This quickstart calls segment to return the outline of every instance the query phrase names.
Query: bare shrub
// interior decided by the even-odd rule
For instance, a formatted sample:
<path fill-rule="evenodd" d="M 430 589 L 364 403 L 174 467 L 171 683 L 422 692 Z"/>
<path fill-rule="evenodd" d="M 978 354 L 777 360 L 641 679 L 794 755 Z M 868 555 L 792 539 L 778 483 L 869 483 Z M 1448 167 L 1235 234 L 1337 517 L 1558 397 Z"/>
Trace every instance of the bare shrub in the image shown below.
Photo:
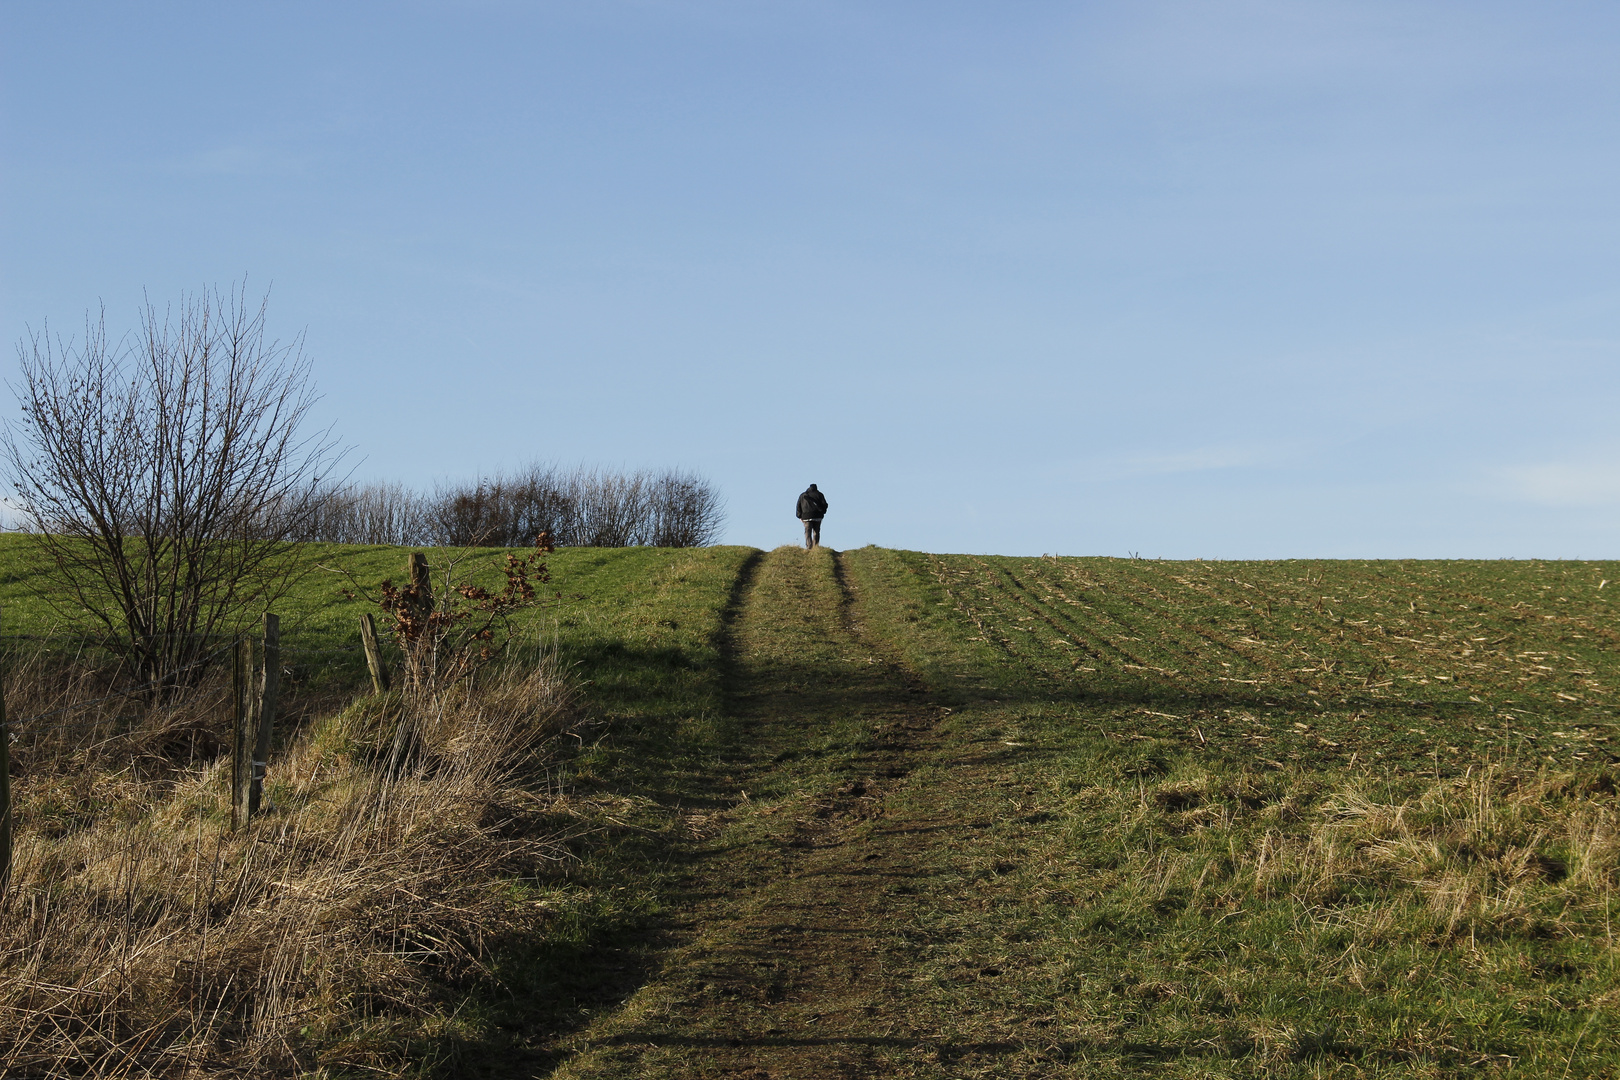
<path fill-rule="evenodd" d="M 431 543 L 434 532 L 428 499 L 397 482 L 324 487 L 316 494 L 307 524 L 298 539 L 336 543 L 416 546 Z"/>
<path fill-rule="evenodd" d="M 573 519 L 569 524 L 574 546 L 621 547 L 645 543 L 649 524 L 648 476 L 642 473 L 619 474 L 593 469 L 576 471 L 569 478 L 569 492 L 574 509 Z"/>
<path fill-rule="evenodd" d="M 535 464 L 513 475 L 497 474 L 470 485 L 443 485 L 435 492 L 433 517 L 439 543 L 454 546 L 527 546 L 542 532 L 556 538 L 570 532 L 577 513 L 577 494 L 571 489 L 570 478 L 554 467 Z"/>
<path fill-rule="evenodd" d="M 404 1072 L 403 1035 L 429 1026 L 446 988 L 480 976 L 498 939 L 540 934 L 553 912 L 500 887 L 503 880 L 539 877 L 566 855 L 549 814 L 550 796 L 523 788 L 520 778 L 570 716 L 566 691 L 550 670 L 509 671 L 481 692 L 465 686 L 422 727 L 422 751 L 407 769 L 384 772 L 374 764 L 398 703 L 373 697 L 315 729 L 272 763 L 267 811 L 242 832 L 228 830 L 227 763 L 220 761 L 162 785 L 103 771 L 19 784 L 19 833 L 13 889 L 0 921 L 7 976 L 0 984 L 0 1074 L 11 1076 L 302 1074 L 318 1069 Z M 74 783 L 103 808 L 95 818 L 59 830 L 38 827 Z"/>
<path fill-rule="evenodd" d="M 671 470 L 658 475 L 653 479 L 649 498 L 651 531 L 646 543 L 663 547 L 695 547 L 713 545 L 718 539 L 724 520 L 724 509 L 718 491 L 694 473 Z"/>
<path fill-rule="evenodd" d="M 341 485 L 321 489 L 300 539 L 340 543 L 470 547 L 527 547 L 543 532 L 560 546 L 704 546 L 716 542 L 726 514 L 718 490 L 697 474 L 679 470 L 623 472 L 583 467 L 565 470 L 553 465 L 533 464 L 512 473 L 497 473 L 470 483 L 443 483 L 428 497 L 397 484 Z"/>
<path fill-rule="evenodd" d="M 435 539 L 441 544 L 460 547 L 483 546 L 517 546 L 517 535 L 526 517 L 527 501 L 514 483 L 499 476 L 492 479 L 482 479 L 470 488 L 441 488 L 435 496 L 431 519 L 435 528 Z"/>
<path fill-rule="evenodd" d="M 453 546 L 528 546 L 539 533 L 548 533 L 559 546 L 700 546 L 715 542 L 725 517 L 720 495 L 704 478 L 680 470 L 623 472 L 581 467 L 568 471 L 538 463 L 511 475 L 497 474 L 470 485 L 447 485 L 435 492 L 432 516 L 438 542 Z"/>
<path fill-rule="evenodd" d="M 20 517 L 37 542 L 43 596 L 69 621 L 88 624 L 139 680 L 160 682 L 164 688 L 197 678 L 212 635 L 234 631 L 285 591 L 298 556 L 284 541 L 306 533 L 323 474 L 336 455 L 326 433 L 306 437 L 300 430 L 315 399 L 300 338 L 286 345 L 266 337 L 265 301 L 251 307 L 243 290 L 183 296 L 174 311 L 145 305 L 138 334 L 110 341 L 103 319 L 86 322 L 84 341 L 76 345 L 38 334 L 19 346 L 21 421 L 8 423 L 0 447 L 0 467 L 16 491 Z"/>
<path fill-rule="evenodd" d="M 472 677 L 504 653 L 512 638 L 511 616 L 540 602 L 535 586 L 551 580 L 544 556 L 555 549 L 544 532 L 535 538 L 533 551 L 521 558 L 509 553 L 502 568 L 505 583 L 494 592 L 462 576 L 460 559 L 446 558 L 440 566 L 441 585 L 435 590 L 430 564 L 422 553 L 412 554 L 409 581 L 397 588 L 388 580 L 381 582 L 378 604 L 392 622 L 391 633 L 405 656 L 408 688 L 415 709 L 438 708 L 438 696 L 446 689 Z"/>

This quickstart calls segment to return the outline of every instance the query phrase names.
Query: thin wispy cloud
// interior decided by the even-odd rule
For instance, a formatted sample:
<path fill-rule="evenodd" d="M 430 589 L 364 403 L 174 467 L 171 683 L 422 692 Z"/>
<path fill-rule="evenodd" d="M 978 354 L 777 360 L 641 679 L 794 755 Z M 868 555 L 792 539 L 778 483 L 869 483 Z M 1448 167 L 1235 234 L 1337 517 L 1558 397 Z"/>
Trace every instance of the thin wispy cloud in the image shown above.
<path fill-rule="evenodd" d="M 1554 507 L 1590 507 L 1620 505 L 1620 454 L 1611 454 L 1600 458 L 1509 467 L 1498 470 L 1495 478 L 1504 494 L 1513 499 Z"/>

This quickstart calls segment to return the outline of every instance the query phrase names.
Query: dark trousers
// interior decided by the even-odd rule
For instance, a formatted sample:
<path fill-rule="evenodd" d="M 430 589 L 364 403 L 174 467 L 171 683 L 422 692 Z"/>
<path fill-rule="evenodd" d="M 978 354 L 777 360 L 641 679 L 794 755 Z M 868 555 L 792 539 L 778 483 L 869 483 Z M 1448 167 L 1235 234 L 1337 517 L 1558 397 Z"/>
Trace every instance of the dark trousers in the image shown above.
<path fill-rule="evenodd" d="M 805 545 L 807 549 L 812 549 L 819 544 L 821 524 L 822 519 L 818 518 L 803 519 L 805 538 Z"/>

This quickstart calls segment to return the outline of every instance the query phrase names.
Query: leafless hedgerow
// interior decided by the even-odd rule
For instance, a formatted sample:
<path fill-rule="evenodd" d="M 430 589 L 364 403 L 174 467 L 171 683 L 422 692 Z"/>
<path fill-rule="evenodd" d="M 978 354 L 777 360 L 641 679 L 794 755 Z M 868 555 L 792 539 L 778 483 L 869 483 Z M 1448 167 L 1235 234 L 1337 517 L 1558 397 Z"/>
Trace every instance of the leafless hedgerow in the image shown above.
<path fill-rule="evenodd" d="M 436 544 L 459 547 L 480 546 L 511 547 L 528 543 L 541 532 L 556 535 L 547 525 L 555 525 L 564 518 L 564 509 L 557 499 L 555 489 L 534 477 L 521 475 L 511 478 L 499 475 L 480 480 L 471 486 L 461 485 L 440 487 L 430 501 L 430 526 Z"/>
<path fill-rule="evenodd" d="M 431 505 L 426 497 L 398 483 L 371 483 L 334 485 L 321 488 L 314 497 L 312 512 L 298 539 L 336 543 L 408 546 L 426 546 L 435 542 L 430 516 Z"/>
<path fill-rule="evenodd" d="M 670 547 L 697 547 L 711 545 L 717 541 L 725 516 L 719 492 L 705 480 L 695 474 L 677 471 L 666 471 L 653 478 L 649 495 L 651 535 L 647 542 L 653 546 Z"/>
<path fill-rule="evenodd" d="M 700 475 L 679 470 L 623 472 L 582 468 L 570 470 L 535 464 L 511 474 L 499 473 L 472 483 L 443 484 L 429 497 L 397 484 L 335 485 L 320 490 L 300 539 L 323 542 L 412 546 L 472 546 L 527 547 L 540 532 L 552 536 L 559 546 L 704 546 L 716 542 L 726 514 L 718 491 Z"/>
<path fill-rule="evenodd" d="M 453 546 L 526 546 L 540 532 L 548 533 L 559 546 L 703 546 L 715 542 L 725 518 L 721 496 L 702 476 L 680 470 L 623 472 L 581 468 L 566 471 L 553 466 L 533 465 L 512 475 L 499 474 L 470 485 L 448 485 L 437 490 L 431 517 L 437 543 Z"/>
<path fill-rule="evenodd" d="M 285 344 L 266 337 L 266 299 L 252 307 L 242 288 L 183 296 L 174 310 L 144 306 L 139 332 L 110 341 L 103 317 L 87 322 L 82 343 L 53 341 L 48 331 L 19 344 L 21 420 L 7 425 L 0 447 L 0 469 L 16 492 L 21 520 L 36 540 L 44 594 L 69 620 L 88 623 L 137 681 L 194 682 L 212 636 L 235 631 L 282 594 L 296 565 L 296 550 L 285 542 L 305 531 L 321 481 L 337 455 L 328 431 L 307 436 L 302 429 L 315 398 L 301 338 Z"/>

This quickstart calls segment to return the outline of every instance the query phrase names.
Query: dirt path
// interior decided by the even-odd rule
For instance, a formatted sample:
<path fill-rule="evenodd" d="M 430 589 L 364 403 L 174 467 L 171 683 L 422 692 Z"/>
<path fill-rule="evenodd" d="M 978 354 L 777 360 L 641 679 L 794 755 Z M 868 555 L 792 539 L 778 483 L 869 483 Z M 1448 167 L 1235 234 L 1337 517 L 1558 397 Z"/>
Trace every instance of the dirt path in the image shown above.
<path fill-rule="evenodd" d="M 661 971 L 619 1010 L 590 1027 L 558 1077 L 636 1076 L 813 1078 L 933 1074 L 941 1052 L 932 1023 L 906 1008 L 914 992 L 906 970 L 916 881 L 936 863 L 942 838 L 983 825 L 898 799 L 918 765 L 938 757 L 944 708 L 931 703 L 921 683 L 881 654 L 861 629 L 861 606 L 835 555 L 781 549 L 763 556 L 744 586 L 732 636 L 731 708 L 741 722 L 750 752 L 735 768 L 739 804 L 711 823 L 691 874 L 690 903 L 676 935 L 685 942 L 672 951 Z"/>

